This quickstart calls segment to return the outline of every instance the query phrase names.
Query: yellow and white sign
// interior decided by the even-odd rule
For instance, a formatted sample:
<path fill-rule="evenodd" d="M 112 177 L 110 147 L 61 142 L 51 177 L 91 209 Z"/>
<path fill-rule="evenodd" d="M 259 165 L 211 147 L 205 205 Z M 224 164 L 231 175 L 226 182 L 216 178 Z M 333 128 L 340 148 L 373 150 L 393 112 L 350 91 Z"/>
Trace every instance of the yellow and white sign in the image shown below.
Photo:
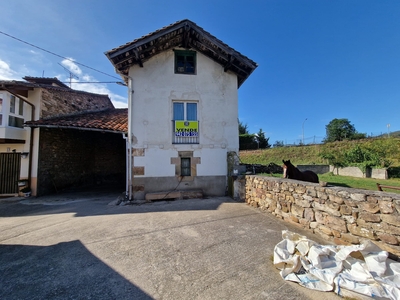
<path fill-rule="evenodd" d="M 178 137 L 198 137 L 198 121 L 175 121 L 175 136 Z"/>

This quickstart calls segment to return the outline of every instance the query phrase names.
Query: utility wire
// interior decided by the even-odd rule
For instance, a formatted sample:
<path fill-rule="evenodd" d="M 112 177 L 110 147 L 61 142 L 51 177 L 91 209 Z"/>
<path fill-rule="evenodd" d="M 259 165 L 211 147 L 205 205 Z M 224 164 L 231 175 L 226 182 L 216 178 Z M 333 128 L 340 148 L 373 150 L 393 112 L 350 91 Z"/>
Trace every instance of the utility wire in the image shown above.
<path fill-rule="evenodd" d="M 0 32 L 2 34 L 18 41 L 26 44 L 53 55 L 63 59 L 65 59 L 72 62 L 76 64 L 92 70 L 99 73 L 106 75 L 110 77 L 115 78 L 120 80 L 121 79 L 117 77 L 98 70 L 83 64 L 66 57 L 60 55 L 50 51 L 37 46 L 30 43 L 22 40 L 18 38 L 8 34 L 1 31 Z"/>
<path fill-rule="evenodd" d="M 80 82 L 76 82 L 72 81 L 71 83 L 76 84 L 82 84 L 89 83 L 93 84 L 98 83 L 117 83 L 119 82 L 111 81 L 106 81 L 102 82 L 104 81 L 89 82 L 83 82 L 85 81 Z M 63 81 L 62 83 L 70 83 L 69 81 L 67 82 Z"/>

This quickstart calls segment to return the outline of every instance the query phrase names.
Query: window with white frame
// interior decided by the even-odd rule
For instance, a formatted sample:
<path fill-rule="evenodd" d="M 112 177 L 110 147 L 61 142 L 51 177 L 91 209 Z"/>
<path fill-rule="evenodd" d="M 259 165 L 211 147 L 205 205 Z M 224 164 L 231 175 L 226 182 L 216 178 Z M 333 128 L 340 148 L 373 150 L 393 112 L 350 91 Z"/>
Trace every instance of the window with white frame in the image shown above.
<path fill-rule="evenodd" d="M 3 110 L 3 101 L 4 97 L 2 93 L 0 93 L 0 126 L 2 126 L 2 122 Z"/>
<path fill-rule="evenodd" d="M 18 113 L 20 116 L 23 116 L 24 110 L 23 112 L 24 104 L 23 100 L 19 98 L 19 102 Z"/>
<path fill-rule="evenodd" d="M 16 114 L 15 113 L 16 101 L 16 97 L 13 95 L 11 95 L 10 98 L 10 113 Z"/>
<path fill-rule="evenodd" d="M 197 102 L 189 102 L 177 101 L 173 103 L 173 143 L 184 144 L 184 143 L 193 144 L 199 143 L 199 123 L 197 117 Z"/>
<path fill-rule="evenodd" d="M 193 121 L 197 121 L 197 103 L 195 102 L 173 102 L 173 116 L 174 120 L 182 120 Z"/>
<path fill-rule="evenodd" d="M 10 99 L 10 107 L 8 119 L 8 126 L 14 127 L 23 128 L 24 121 L 23 114 L 23 101 L 17 97 L 11 94 Z"/>

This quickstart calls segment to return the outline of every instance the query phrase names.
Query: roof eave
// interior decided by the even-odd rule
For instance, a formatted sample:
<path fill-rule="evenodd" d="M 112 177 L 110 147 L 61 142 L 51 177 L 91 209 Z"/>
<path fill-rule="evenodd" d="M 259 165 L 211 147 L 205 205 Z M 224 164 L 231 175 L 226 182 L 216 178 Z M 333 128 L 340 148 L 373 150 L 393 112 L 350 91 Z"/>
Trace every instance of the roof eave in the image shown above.
<path fill-rule="evenodd" d="M 38 128 L 42 128 L 61 129 L 73 129 L 77 130 L 96 131 L 106 133 L 110 133 L 124 134 L 128 133 L 125 131 L 121 131 L 105 129 L 97 128 L 84 127 L 68 126 L 52 125 L 28 124 L 24 124 L 24 127 Z"/>
<path fill-rule="evenodd" d="M 235 73 L 238 78 L 238 87 L 240 87 L 243 83 L 257 67 L 259 65 L 253 61 L 227 45 L 194 23 L 189 20 L 184 20 L 170 25 L 131 42 L 106 52 L 105 54 L 113 65 L 118 73 L 123 76 L 127 76 L 129 72 L 129 68 L 135 65 L 143 66 L 143 63 L 155 55 L 168 50 L 178 47 L 197 50 L 218 63 L 223 66 L 225 71 L 229 70 Z"/>

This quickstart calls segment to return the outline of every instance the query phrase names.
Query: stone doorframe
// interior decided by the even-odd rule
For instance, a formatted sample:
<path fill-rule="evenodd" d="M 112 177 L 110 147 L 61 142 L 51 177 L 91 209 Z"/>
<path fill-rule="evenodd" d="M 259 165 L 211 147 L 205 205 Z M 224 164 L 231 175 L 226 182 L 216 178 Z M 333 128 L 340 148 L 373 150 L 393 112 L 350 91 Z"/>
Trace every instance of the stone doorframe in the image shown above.
<path fill-rule="evenodd" d="M 181 181 L 193 181 L 195 176 L 197 176 L 197 164 L 201 164 L 201 158 L 199 157 L 193 157 L 193 151 L 178 151 L 178 157 L 171 157 L 171 164 L 175 164 L 175 176 L 179 177 L 180 175 L 181 177 L 181 158 L 190 158 L 191 170 L 191 176 L 184 176 Z"/>

